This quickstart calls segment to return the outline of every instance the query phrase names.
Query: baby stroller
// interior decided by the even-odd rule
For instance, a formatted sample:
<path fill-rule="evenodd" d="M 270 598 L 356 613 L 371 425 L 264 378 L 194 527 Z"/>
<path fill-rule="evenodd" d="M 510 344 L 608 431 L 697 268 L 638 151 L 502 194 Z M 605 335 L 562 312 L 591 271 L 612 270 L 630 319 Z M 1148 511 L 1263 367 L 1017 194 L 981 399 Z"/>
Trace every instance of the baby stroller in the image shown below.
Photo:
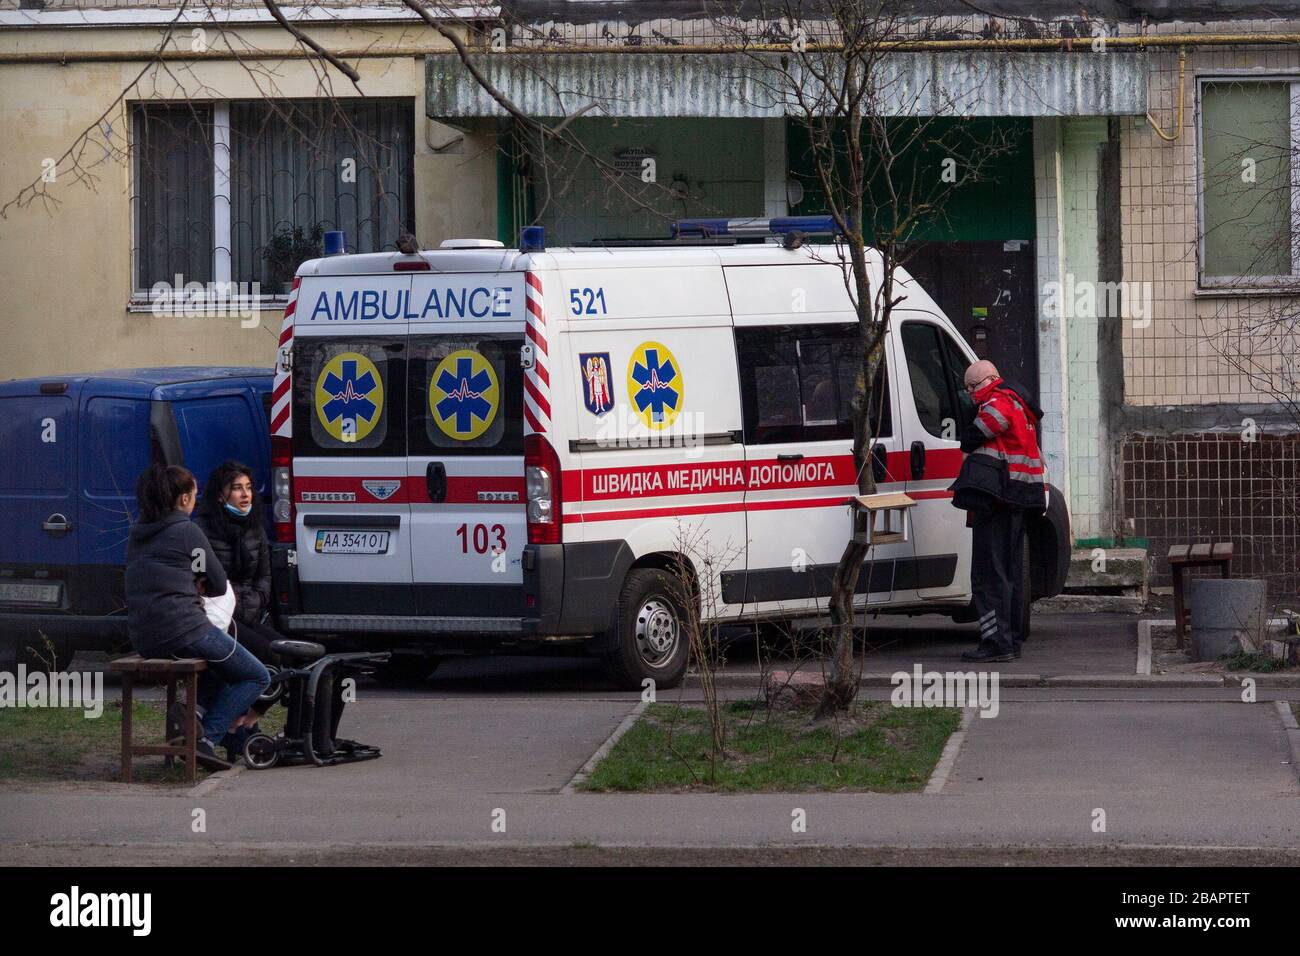
<path fill-rule="evenodd" d="M 263 733 L 252 734 L 244 743 L 243 760 L 249 769 L 268 769 L 280 763 L 309 763 L 319 766 L 379 758 L 380 749 L 337 737 L 342 680 L 349 676 L 371 673 L 371 667 L 388 662 L 390 653 L 356 652 L 329 654 L 320 643 L 285 639 L 271 642 L 271 647 L 286 664 L 278 669 L 271 668 L 271 682 L 262 698 L 273 702 L 285 698 L 287 714 L 284 730 L 273 737 Z"/>

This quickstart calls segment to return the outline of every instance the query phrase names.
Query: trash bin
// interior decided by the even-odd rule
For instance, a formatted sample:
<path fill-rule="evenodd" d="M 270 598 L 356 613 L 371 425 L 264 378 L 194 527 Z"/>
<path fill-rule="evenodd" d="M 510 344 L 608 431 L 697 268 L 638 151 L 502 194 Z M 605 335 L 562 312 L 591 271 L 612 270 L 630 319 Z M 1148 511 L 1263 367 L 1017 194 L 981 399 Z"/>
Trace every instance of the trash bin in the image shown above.
<path fill-rule="evenodd" d="M 1190 619 L 1190 644 L 1193 658 L 1198 661 L 1209 661 L 1240 652 L 1257 653 L 1261 647 L 1267 622 L 1266 605 L 1266 585 L 1263 580 L 1239 578 L 1226 579 L 1194 578 L 1187 581 L 1187 609 Z"/>

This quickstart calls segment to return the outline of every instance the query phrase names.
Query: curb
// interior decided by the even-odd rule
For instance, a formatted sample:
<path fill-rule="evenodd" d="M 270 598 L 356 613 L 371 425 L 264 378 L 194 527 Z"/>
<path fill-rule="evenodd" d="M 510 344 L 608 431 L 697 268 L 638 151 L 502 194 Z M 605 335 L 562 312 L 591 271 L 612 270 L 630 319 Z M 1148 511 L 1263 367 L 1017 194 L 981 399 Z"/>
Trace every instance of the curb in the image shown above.
<path fill-rule="evenodd" d="M 1257 688 L 1300 688 L 1300 673 L 1275 673 L 1233 672 L 1227 675 L 1190 673 L 1176 674 L 1145 674 L 1137 673 L 1061 675 L 1047 676 L 1029 673 L 1017 674 L 998 672 L 1000 686 L 1007 688 L 1042 687 L 1081 687 L 1129 689 L 1136 688 L 1191 688 L 1238 687 L 1246 678 L 1253 679 Z M 759 672 L 715 674 L 715 686 L 719 688 L 761 690 Z M 860 687 L 893 687 L 892 674 L 865 673 L 861 676 Z M 683 686 L 699 688 L 698 681 L 688 675 Z"/>
<path fill-rule="evenodd" d="M 575 792 L 575 788 L 587 779 L 599 763 L 612 749 L 621 737 L 628 732 L 651 702 L 642 699 L 628 716 L 624 718 L 612 733 L 583 765 L 579 770 L 558 793 L 569 796 Z"/>
<path fill-rule="evenodd" d="M 922 793 L 927 794 L 937 794 L 941 792 L 950 775 L 968 731 L 978 708 L 966 707 L 963 712 L 959 727 L 949 738 Z"/>
<path fill-rule="evenodd" d="M 218 788 L 225 782 L 236 777 L 245 771 L 246 767 L 242 762 L 237 762 L 227 770 L 216 772 L 200 783 L 184 792 L 186 797 L 194 798 L 206 796 Z"/>
<path fill-rule="evenodd" d="M 1300 779 L 1300 725 L 1288 701 L 1279 700 L 1274 702 L 1277 711 L 1287 737 L 1291 756 L 1291 765 L 1298 779 Z"/>

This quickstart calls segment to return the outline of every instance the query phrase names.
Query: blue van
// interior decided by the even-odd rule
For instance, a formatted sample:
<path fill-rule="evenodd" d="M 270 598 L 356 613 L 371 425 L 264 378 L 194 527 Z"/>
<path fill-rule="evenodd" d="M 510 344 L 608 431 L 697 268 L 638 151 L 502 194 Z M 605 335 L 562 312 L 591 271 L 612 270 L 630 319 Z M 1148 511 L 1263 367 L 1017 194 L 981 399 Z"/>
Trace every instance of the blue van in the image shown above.
<path fill-rule="evenodd" d="M 162 367 L 110 371 L 0 382 L 0 582 L 0 666 L 17 658 L 32 667 L 39 663 L 25 648 L 36 646 L 49 664 L 51 646 L 61 667 L 76 649 L 112 649 L 126 644 L 123 575 L 128 529 L 135 517 L 134 485 L 138 476 L 152 461 L 187 466 L 202 483 L 215 466 L 232 457 L 253 467 L 260 501 L 268 502 L 271 369 L 249 367 Z"/>

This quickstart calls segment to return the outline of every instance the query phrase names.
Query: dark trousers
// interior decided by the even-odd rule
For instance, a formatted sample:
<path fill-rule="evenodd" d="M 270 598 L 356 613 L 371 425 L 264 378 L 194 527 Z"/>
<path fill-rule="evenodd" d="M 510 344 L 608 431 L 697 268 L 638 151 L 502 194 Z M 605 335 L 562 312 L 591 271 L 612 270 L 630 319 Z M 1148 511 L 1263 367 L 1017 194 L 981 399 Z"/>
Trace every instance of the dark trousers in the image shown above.
<path fill-rule="evenodd" d="M 1008 653 L 1018 648 L 1024 639 L 1019 629 L 1019 610 L 1022 599 L 1023 562 L 1025 529 L 1023 512 L 1016 508 L 1001 506 L 971 512 L 972 537 L 971 578 L 974 605 L 980 625 L 982 644 L 995 646 L 999 652 Z"/>

